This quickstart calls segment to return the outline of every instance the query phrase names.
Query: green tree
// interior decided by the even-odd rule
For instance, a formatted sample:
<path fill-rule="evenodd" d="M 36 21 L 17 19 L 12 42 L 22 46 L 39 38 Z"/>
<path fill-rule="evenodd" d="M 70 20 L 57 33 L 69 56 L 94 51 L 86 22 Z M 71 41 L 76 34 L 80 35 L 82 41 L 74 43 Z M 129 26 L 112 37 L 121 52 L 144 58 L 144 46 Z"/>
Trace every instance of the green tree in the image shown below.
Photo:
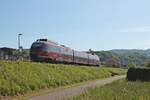
<path fill-rule="evenodd" d="M 131 61 L 128 65 L 129 68 L 135 68 L 136 66 L 136 64 L 132 62 Z"/>
<path fill-rule="evenodd" d="M 150 67 L 150 60 L 148 60 L 145 65 L 146 67 Z"/>

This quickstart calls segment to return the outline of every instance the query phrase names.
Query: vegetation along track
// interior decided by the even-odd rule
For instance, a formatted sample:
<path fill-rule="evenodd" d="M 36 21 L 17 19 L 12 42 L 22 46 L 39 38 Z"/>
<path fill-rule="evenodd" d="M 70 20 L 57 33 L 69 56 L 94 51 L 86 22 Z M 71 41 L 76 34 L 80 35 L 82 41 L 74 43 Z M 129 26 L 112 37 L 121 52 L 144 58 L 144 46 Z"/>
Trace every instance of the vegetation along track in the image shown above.
<path fill-rule="evenodd" d="M 125 79 L 121 79 L 121 80 L 116 81 L 110 84 L 108 84 L 102 87 L 97 87 L 93 89 L 89 89 L 88 92 L 84 93 L 80 95 L 69 98 L 67 99 L 70 100 L 150 100 L 150 82 L 136 81 L 129 81 Z"/>
<path fill-rule="evenodd" d="M 126 75 L 121 75 L 123 76 L 116 76 L 109 78 L 108 78 L 101 80 L 94 81 L 86 84 L 74 87 L 69 88 L 59 91 L 54 92 L 41 96 L 33 97 L 27 100 L 61 100 L 66 98 L 64 97 L 72 96 L 86 92 L 89 88 L 93 88 L 97 86 L 102 86 L 104 85 L 112 82 L 126 77 Z"/>
<path fill-rule="evenodd" d="M 19 61 L 15 62 L 7 61 L 0 61 L 0 98 L 4 96 L 4 97 L 11 96 L 18 96 L 23 95 L 27 93 L 32 94 L 33 91 L 37 91 L 41 89 L 52 89 L 64 86 L 67 86 L 91 80 L 101 79 L 104 78 L 111 77 L 112 73 L 118 74 L 118 75 L 126 73 L 127 70 L 119 68 L 108 68 L 102 67 L 102 68 L 74 65 L 53 64 L 36 63 Z"/>

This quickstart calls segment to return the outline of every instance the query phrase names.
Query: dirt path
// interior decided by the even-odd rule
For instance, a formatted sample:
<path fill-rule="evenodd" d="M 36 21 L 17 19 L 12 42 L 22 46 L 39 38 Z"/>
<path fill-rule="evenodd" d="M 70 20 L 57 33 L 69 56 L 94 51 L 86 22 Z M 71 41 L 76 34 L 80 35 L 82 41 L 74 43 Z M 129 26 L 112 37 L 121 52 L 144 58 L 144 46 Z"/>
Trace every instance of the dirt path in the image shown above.
<path fill-rule="evenodd" d="M 108 84 L 112 82 L 126 77 L 126 75 L 121 75 L 123 76 L 115 76 L 110 78 L 102 79 L 104 80 L 99 80 L 87 83 L 87 84 L 82 85 L 74 87 L 72 87 L 62 90 L 54 92 L 40 96 L 33 97 L 28 99 L 29 100 L 63 100 L 63 98 L 70 96 L 77 95 L 82 93 L 86 91 L 90 88 L 93 88 L 97 86 L 102 86 L 106 84 Z"/>

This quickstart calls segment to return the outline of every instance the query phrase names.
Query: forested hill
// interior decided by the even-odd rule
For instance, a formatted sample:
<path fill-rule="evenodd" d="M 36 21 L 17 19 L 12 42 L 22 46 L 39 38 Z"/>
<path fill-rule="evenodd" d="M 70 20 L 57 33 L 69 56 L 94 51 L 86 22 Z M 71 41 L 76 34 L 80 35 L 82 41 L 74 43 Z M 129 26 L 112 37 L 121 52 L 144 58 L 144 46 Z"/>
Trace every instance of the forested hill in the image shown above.
<path fill-rule="evenodd" d="M 103 51 L 96 51 L 95 53 L 99 56 L 101 60 L 101 64 L 103 65 L 112 66 L 126 66 L 124 67 L 129 66 L 127 67 L 136 66 L 144 66 L 146 62 L 150 59 L 150 49 L 145 50 L 131 49 L 132 50 L 124 49 L 113 49 L 115 50 Z"/>
<path fill-rule="evenodd" d="M 150 49 L 145 50 L 135 49 L 130 49 L 132 50 L 126 49 L 113 49 L 115 50 L 110 50 L 110 52 L 116 53 L 120 55 L 129 54 L 138 53 L 144 55 L 148 57 L 150 56 Z"/>

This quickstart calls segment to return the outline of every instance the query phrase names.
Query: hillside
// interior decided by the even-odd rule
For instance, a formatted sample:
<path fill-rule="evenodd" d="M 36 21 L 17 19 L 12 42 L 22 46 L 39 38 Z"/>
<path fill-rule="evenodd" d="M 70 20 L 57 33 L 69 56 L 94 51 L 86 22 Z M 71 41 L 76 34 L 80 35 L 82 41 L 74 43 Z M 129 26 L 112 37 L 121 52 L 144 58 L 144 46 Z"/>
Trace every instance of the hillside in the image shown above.
<path fill-rule="evenodd" d="M 130 54 L 134 54 L 135 53 L 143 55 L 149 57 L 150 55 L 150 49 L 145 50 L 135 49 L 114 49 L 109 51 L 112 52 L 119 54 L 119 55 L 123 55 L 128 54 L 129 55 Z"/>
<path fill-rule="evenodd" d="M 150 59 L 150 49 L 146 50 L 130 49 L 132 50 L 124 49 L 113 49 L 115 50 L 105 51 L 96 51 L 95 53 L 100 57 L 102 65 L 113 66 L 123 66 L 127 67 L 138 66 L 144 66 L 146 62 Z"/>

